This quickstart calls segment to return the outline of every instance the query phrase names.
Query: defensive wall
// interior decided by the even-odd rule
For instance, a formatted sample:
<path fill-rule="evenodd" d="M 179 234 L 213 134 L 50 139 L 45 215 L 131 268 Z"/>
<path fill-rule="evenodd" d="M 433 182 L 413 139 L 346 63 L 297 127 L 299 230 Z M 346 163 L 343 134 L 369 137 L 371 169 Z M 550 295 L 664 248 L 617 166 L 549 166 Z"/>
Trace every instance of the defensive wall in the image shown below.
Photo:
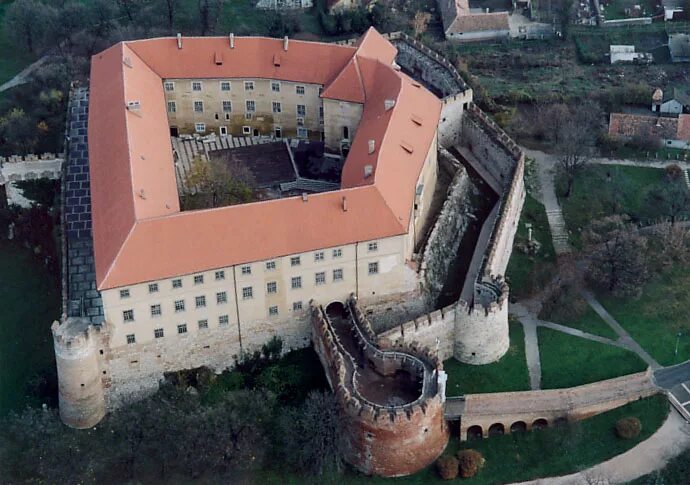
<path fill-rule="evenodd" d="M 17 188 L 14 182 L 44 178 L 56 180 L 61 177 L 61 171 L 64 158 L 63 154 L 44 153 L 40 155 L 30 154 L 23 156 L 13 155 L 9 157 L 0 157 L 0 185 L 5 185 L 6 189 L 7 201 L 10 204 L 15 204 L 25 207 L 30 207 L 31 201 L 25 198 L 21 190 Z"/>

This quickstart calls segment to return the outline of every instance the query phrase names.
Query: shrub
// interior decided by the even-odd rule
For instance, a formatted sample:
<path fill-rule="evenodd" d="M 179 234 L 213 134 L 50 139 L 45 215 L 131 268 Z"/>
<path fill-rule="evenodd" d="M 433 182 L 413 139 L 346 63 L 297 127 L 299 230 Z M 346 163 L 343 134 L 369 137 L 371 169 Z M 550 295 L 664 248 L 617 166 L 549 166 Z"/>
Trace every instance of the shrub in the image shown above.
<path fill-rule="evenodd" d="M 485 464 L 485 459 L 478 451 L 470 449 L 465 450 L 461 450 L 457 453 L 459 464 L 459 473 L 462 478 L 470 478 L 475 476 Z"/>
<path fill-rule="evenodd" d="M 667 176 L 668 180 L 673 182 L 681 180 L 683 177 L 683 169 L 679 165 L 674 163 L 665 167 L 666 178 Z"/>
<path fill-rule="evenodd" d="M 642 427 L 641 423 L 639 419 L 635 417 L 626 417 L 621 419 L 617 421 L 615 427 L 616 433 L 620 438 L 627 439 L 631 439 L 636 437 L 640 434 Z"/>
<path fill-rule="evenodd" d="M 438 472 L 441 478 L 445 480 L 452 480 L 458 477 L 459 469 L 459 463 L 458 459 L 452 456 L 442 456 L 437 460 L 436 464 Z"/>

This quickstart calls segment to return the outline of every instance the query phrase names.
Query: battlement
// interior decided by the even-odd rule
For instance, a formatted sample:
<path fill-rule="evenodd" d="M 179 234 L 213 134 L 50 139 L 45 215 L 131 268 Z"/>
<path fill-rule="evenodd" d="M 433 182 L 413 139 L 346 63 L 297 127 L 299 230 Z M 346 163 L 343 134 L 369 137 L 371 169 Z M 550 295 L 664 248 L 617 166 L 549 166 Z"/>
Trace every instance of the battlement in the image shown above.
<path fill-rule="evenodd" d="M 480 125 L 481 128 L 491 137 L 493 141 L 513 157 L 514 160 L 517 161 L 524 156 L 520 148 L 504 130 L 474 103 L 470 103 L 467 113 L 471 119 Z"/>
<path fill-rule="evenodd" d="M 64 160 L 64 153 L 56 154 L 48 152 L 38 155 L 34 154 L 18 155 L 12 155 L 8 157 L 0 157 L 0 166 L 6 164 L 25 162 L 46 161 L 53 161 L 57 159 Z"/>

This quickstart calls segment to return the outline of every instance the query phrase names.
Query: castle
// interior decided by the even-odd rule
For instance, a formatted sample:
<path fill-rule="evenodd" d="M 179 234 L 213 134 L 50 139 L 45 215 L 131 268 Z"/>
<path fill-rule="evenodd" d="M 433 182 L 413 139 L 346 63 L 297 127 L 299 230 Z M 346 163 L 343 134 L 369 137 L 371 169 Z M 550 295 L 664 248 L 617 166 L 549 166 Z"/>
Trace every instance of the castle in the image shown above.
<path fill-rule="evenodd" d="M 68 114 L 69 147 L 63 169 L 63 316 L 53 325 L 61 417 L 70 427 L 87 428 L 99 422 L 107 411 L 155 391 L 166 372 L 205 366 L 220 371 L 277 335 L 289 350 L 313 343 L 350 419 L 352 452 L 347 459 L 368 474 L 397 475 L 410 473 L 434 460 L 446 444 L 448 431 L 443 417 L 444 375 L 440 361 L 451 356 L 479 365 L 497 360 L 508 350 L 507 287 L 503 280 L 524 197 L 524 157 L 516 145 L 472 103 L 472 92 L 447 60 L 401 33 L 384 37 L 372 28 L 357 41 L 336 44 L 250 37 L 163 38 L 122 42 L 93 57 L 90 86 L 73 90 Z M 448 306 L 376 334 L 360 309 L 377 314 L 411 299 L 435 301 L 472 216 L 465 210 L 476 184 L 460 160 L 490 186 L 496 202 L 482 223 L 475 249 L 467 255 L 469 265 L 461 298 Z M 272 166 L 287 177 L 257 183 L 257 202 L 183 211 L 179 198 L 191 190 L 186 183 L 191 158 L 230 160 L 259 173 L 270 154 Z M 398 403 L 362 394 L 356 382 L 367 362 L 384 378 L 410 376 Z M 441 211 L 431 207 L 441 169 L 454 174 Z M 314 164 L 335 167 L 337 182 L 313 179 Z M 397 447 L 407 463 L 391 461 L 391 446 Z M 409 437 L 386 447 L 380 436 Z M 360 350 L 347 344 L 356 333 Z"/>

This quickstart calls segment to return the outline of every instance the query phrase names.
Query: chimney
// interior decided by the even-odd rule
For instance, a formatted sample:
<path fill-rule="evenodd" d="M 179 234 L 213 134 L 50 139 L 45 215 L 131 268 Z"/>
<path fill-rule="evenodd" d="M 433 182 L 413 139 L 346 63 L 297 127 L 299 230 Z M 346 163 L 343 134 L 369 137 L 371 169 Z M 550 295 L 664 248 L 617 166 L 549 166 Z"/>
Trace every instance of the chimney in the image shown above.
<path fill-rule="evenodd" d="M 234 33 L 230 33 L 229 38 L 230 44 L 230 48 L 233 49 L 234 49 L 235 45 L 235 40 Z"/>
<path fill-rule="evenodd" d="M 384 104 L 385 110 L 387 111 L 391 109 L 395 106 L 396 101 L 393 99 L 385 99 Z"/>
<path fill-rule="evenodd" d="M 308 200 L 308 194 L 307 192 L 303 192 L 302 195 L 302 200 L 303 202 L 307 202 Z"/>
<path fill-rule="evenodd" d="M 344 195 L 342 198 L 342 208 L 343 212 L 347 212 L 348 210 L 347 199 Z"/>
<path fill-rule="evenodd" d="M 181 33 L 177 33 L 177 45 L 178 49 L 182 49 L 182 37 Z"/>
<path fill-rule="evenodd" d="M 138 113 L 140 110 L 140 104 L 141 104 L 139 100 L 133 100 L 127 102 L 126 106 L 126 110 Z"/>
<path fill-rule="evenodd" d="M 372 175 L 373 171 L 373 166 L 371 165 L 365 165 L 364 168 L 364 178 L 367 178 Z"/>
<path fill-rule="evenodd" d="M 288 36 L 285 36 L 283 40 L 283 47 L 284 51 L 288 51 L 288 45 L 289 41 Z"/>
<path fill-rule="evenodd" d="M 368 154 L 370 154 L 374 153 L 375 149 L 375 140 L 371 139 L 369 140 L 368 141 Z"/>
<path fill-rule="evenodd" d="M 130 57 L 124 57 L 123 60 L 123 64 L 128 67 L 131 68 L 133 67 L 133 65 Z"/>

